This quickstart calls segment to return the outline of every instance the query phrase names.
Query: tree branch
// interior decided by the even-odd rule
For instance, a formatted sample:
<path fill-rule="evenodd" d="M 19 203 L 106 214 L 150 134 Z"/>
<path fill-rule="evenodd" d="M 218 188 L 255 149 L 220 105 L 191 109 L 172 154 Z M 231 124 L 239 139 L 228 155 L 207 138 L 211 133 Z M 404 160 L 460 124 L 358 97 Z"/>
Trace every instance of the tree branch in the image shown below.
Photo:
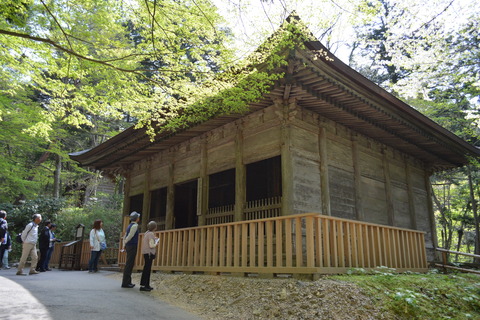
<path fill-rule="evenodd" d="M 185 70 L 161 69 L 163 70 L 138 69 L 129 69 L 118 67 L 108 62 L 111 61 L 117 61 L 125 58 L 121 58 L 106 60 L 100 60 L 85 56 L 78 53 L 74 51 L 64 47 L 60 45 L 51 39 L 38 37 L 27 34 L 11 31 L 0 29 L 0 34 L 22 38 L 30 40 L 49 44 L 61 51 L 65 52 L 80 59 L 104 65 L 119 71 L 136 74 L 150 81 L 158 83 L 160 82 L 149 78 L 142 74 L 141 71 L 146 72 L 159 72 L 182 73 L 193 73 L 208 74 L 213 72 L 207 71 Z M 133 56 L 130 55 L 126 57 Z"/>

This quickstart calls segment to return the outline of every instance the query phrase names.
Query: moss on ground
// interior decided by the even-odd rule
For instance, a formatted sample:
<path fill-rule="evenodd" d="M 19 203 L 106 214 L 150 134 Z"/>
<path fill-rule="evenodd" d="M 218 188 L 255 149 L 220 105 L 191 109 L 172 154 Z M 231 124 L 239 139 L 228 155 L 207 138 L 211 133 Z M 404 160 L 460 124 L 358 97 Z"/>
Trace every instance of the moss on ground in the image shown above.
<path fill-rule="evenodd" d="M 425 274 L 397 274 L 388 269 L 371 274 L 362 274 L 361 270 L 353 270 L 350 275 L 334 276 L 330 278 L 354 283 L 361 287 L 368 296 L 379 303 L 382 309 L 389 311 L 402 319 L 480 319 L 480 276 L 473 274 L 462 274 L 458 273 L 442 274 L 435 271 Z"/>

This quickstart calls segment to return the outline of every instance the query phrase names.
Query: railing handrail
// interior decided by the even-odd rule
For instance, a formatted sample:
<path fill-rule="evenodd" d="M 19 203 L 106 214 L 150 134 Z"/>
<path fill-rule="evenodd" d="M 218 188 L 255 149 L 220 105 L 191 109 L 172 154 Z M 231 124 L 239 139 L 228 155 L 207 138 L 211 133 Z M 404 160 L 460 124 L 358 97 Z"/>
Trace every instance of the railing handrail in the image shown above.
<path fill-rule="evenodd" d="M 61 246 L 65 247 L 68 247 L 77 243 L 83 240 L 75 240 L 70 242 L 69 242 Z"/>
<path fill-rule="evenodd" d="M 437 251 L 448 253 L 461 255 L 466 256 L 477 258 L 480 258 L 480 255 L 468 253 L 461 252 L 449 250 L 442 248 L 436 248 Z"/>
<path fill-rule="evenodd" d="M 301 218 L 313 216 L 313 217 L 317 216 L 320 218 L 327 218 L 332 220 L 350 223 L 391 229 L 412 232 L 422 234 L 426 234 L 425 231 L 416 230 L 404 228 L 367 222 L 355 220 L 351 220 L 347 219 L 324 215 L 317 213 L 304 213 L 302 214 L 295 214 L 291 215 L 266 218 L 251 220 L 238 221 L 226 223 L 193 227 L 182 228 L 157 231 L 155 232 L 173 232 L 181 230 L 185 231 L 186 229 L 191 230 L 206 228 L 211 228 L 227 226 L 239 225 L 246 224 L 254 222 L 264 222 L 271 221 L 286 220 L 294 218 Z"/>

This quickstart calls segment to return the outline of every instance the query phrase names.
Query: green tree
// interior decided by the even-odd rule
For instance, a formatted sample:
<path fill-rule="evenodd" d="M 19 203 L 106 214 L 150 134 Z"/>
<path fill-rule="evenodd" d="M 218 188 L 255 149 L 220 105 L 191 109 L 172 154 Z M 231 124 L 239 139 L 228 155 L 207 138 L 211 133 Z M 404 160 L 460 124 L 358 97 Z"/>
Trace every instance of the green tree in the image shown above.
<path fill-rule="evenodd" d="M 177 114 L 179 110 L 196 99 L 198 86 L 220 71 L 220 66 L 229 56 L 228 46 L 223 45 L 229 32 L 216 27 L 220 18 L 208 1 L 111 1 L 88 0 L 76 1 L 54 0 L 2 1 L 0 11 L 0 126 L 5 158 L 0 161 L 0 166 L 5 168 L 0 177 L 8 185 L 0 195 L 4 200 L 27 197 L 42 193 L 42 188 L 55 189 L 48 191 L 59 196 L 60 174 L 65 184 L 88 173 L 68 161 L 68 153 L 93 147 L 135 122 L 139 125 L 153 125 L 151 115 L 158 113 L 157 119 Z M 14 155 L 26 152 L 21 161 Z M 216 86 L 211 86 L 209 91 L 215 91 Z"/>

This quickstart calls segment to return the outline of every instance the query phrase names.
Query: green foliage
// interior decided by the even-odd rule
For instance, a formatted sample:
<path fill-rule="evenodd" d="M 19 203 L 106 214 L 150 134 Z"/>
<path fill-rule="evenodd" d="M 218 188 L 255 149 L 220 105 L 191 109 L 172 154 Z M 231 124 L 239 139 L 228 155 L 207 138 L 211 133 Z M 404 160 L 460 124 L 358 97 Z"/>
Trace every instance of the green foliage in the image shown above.
<path fill-rule="evenodd" d="M 395 274 L 359 275 L 333 276 L 334 279 L 356 283 L 386 310 L 393 314 L 392 318 L 407 319 L 477 319 L 480 314 L 480 283 L 477 275 L 465 274 L 457 274 L 445 275 L 432 272 L 428 274 Z"/>
<path fill-rule="evenodd" d="M 90 202 L 88 206 L 81 208 L 66 206 L 65 199 L 60 199 L 41 197 L 32 200 L 28 200 L 24 203 L 20 205 L 14 206 L 10 204 L 0 204 L 0 209 L 8 211 L 7 219 L 12 238 L 18 233 L 22 231 L 26 225 L 31 221 L 32 215 L 39 212 L 42 216 L 42 221 L 40 228 L 44 227 L 44 221 L 49 220 L 57 225 L 56 236 L 63 241 L 69 241 L 74 240 L 76 228 L 79 224 L 85 225 L 85 239 L 88 239 L 89 233 L 96 219 L 101 219 L 104 223 L 103 228 L 105 232 L 107 241 L 109 247 L 117 247 L 120 236 L 122 224 L 121 205 L 124 198 L 117 195 L 112 196 L 102 196 L 98 202 Z M 21 246 L 13 242 L 13 248 L 9 260 L 14 262 L 20 258 L 21 250 Z"/>
<path fill-rule="evenodd" d="M 0 18 L 0 100 L 0 180 L 3 187 L 0 193 L 0 201 L 16 202 L 20 199 L 29 199 L 43 194 L 51 196 L 54 184 L 52 180 L 57 165 L 54 160 L 59 157 L 62 161 L 61 182 L 65 187 L 82 181 L 89 172 L 77 168 L 76 164 L 69 161 L 68 153 L 92 148 L 137 121 L 140 125 L 149 125 L 153 114 L 158 114 L 160 119 L 173 116 L 199 98 L 203 99 L 207 90 L 199 89 L 201 84 L 211 81 L 231 57 L 227 44 L 229 31 L 216 26 L 221 20 L 209 1 L 106 1 L 90 0 L 76 1 L 54 0 L 44 1 L 30 0 L 14 1 L 8 0 L 1 3 Z"/>
<path fill-rule="evenodd" d="M 42 214 L 42 221 L 49 220 L 53 222 L 56 221 L 58 215 L 64 207 L 65 203 L 63 199 L 58 199 L 43 197 L 39 197 L 34 199 L 25 201 L 23 204 L 14 206 L 12 210 L 8 211 L 9 230 L 17 233 L 22 231 L 26 225 L 31 221 L 34 214 Z"/>
<path fill-rule="evenodd" d="M 122 212 L 118 205 L 120 199 L 113 200 L 113 198 L 111 203 L 100 201 L 91 204 L 83 208 L 73 208 L 75 207 L 66 208 L 59 213 L 56 220 L 57 228 L 56 236 L 64 241 L 73 240 L 77 226 L 81 224 L 85 226 L 85 239 L 88 239 L 90 230 L 92 229 L 94 221 L 98 219 L 102 220 L 104 224 L 103 229 L 106 236 L 108 247 L 114 247 L 118 246 L 118 242 L 120 237 L 122 224 Z"/>
<path fill-rule="evenodd" d="M 240 64 L 228 71 L 217 75 L 213 80 L 204 82 L 201 86 L 192 88 L 188 100 L 187 98 L 179 104 L 172 101 L 168 104 L 168 109 L 162 109 L 150 114 L 137 124 L 137 126 L 145 126 L 152 129 L 148 131 L 152 138 L 159 132 L 166 131 L 170 132 L 183 129 L 192 125 L 203 122 L 216 116 L 246 113 L 251 103 L 256 101 L 271 89 L 275 81 L 284 76 L 284 67 L 291 51 L 297 46 L 301 48 L 305 42 L 313 38 L 304 25 L 294 20 L 285 24 L 266 42 Z M 329 59 L 320 53 L 319 58 Z M 178 112 L 170 112 L 174 109 Z"/>

